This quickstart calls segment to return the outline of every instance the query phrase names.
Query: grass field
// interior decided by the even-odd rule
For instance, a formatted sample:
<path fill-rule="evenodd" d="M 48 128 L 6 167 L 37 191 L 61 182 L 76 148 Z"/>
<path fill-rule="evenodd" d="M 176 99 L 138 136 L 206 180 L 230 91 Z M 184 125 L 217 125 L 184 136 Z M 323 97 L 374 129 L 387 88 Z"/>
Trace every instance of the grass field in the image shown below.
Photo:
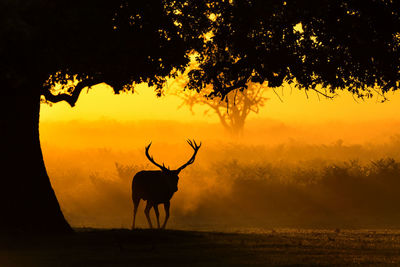
<path fill-rule="evenodd" d="M 1 238 L 0 266 L 156 266 L 229 266 L 268 265 L 277 266 L 306 265 L 400 265 L 400 231 L 386 230 L 362 230 L 358 231 L 350 230 L 272 230 L 242 233 L 232 233 L 212 232 L 169 230 L 164 231 L 139 229 L 134 231 L 119 229 L 109 230 L 87 229 L 77 229 L 75 234 L 64 236 L 10 236 Z"/>

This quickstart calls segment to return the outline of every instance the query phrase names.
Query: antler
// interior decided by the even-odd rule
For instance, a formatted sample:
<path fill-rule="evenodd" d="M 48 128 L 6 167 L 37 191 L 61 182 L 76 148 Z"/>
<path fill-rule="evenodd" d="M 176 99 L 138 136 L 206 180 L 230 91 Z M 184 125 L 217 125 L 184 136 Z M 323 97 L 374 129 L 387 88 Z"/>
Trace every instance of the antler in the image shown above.
<path fill-rule="evenodd" d="M 150 160 L 149 161 L 158 167 L 162 170 L 170 170 L 164 166 L 164 162 L 162 166 L 155 162 L 153 158 L 153 157 L 150 156 L 148 150 L 149 152 L 150 145 L 151 147 L 152 142 L 151 141 L 149 145 L 145 147 L 145 153 L 146 157 Z"/>
<path fill-rule="evenodd" d="M 194 139 L 193 142 L 191 140 L 187 140 L 187 143 L 194 149 L 194 153 L 187 163 L 186 163 L 176 170 L 179 172 L 194 162 L 196 155 L 198 151 L 201 146 L 202 143 L 200 141 L 200 143 L 198 146 L 197 144 Z"/>

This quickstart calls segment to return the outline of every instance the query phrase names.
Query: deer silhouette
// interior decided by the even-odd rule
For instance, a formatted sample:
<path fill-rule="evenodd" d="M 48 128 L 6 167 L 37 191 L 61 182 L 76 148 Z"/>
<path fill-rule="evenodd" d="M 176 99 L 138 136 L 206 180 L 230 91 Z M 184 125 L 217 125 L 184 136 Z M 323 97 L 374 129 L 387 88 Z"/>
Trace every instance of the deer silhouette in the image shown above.
<path fill-rule="evenodd" d="M 137 173 L 134 175 L 132 183 L 132 197 L 134 208 L 132 229 L 135 229 L 135 220 L 138 207 L 141 199 L 147 201 L 146 206 L 144 211 L 150 228 L 153 228 L 149 214 L 152 207 L 154 209 L 156 216 L 158 229 L 159 227 L 160 229 L 158 204 L 164 204 L 165 214 L 165 220 L 162 226 L 163 230 L 165 228 L 169 217 L 170 200 L 178 188 L 179 173 L 186 167 L 194 162 L 197 153 L 202 144 L 197 145 L 195 141 L 187 140 L 187 143 L 193 148 L 194 152 L 190 160 L 175 170 L 171 170 L 163 165 L 157 164 L 149 154 L 149 149 L 152 143 L 145 147 L 145 154 L 149 161 L 159 168 L 161 170 L 144 170 Z"/>

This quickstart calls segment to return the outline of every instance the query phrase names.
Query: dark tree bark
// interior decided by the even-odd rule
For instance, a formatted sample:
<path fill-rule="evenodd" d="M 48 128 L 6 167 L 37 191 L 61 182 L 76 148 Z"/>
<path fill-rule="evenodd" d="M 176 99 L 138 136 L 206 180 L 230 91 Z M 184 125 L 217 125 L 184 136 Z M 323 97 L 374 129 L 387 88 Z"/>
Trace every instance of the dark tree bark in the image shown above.
<path fill-rule="evenodd" d="M 62 213 L 45 168 L 39 137 L 40 88 L 40 83 L 26 83 L 16 82 L 1 85 L 4 93 L 1 108 L 1 138 L 0 142 L 3 154 L 0 183 L 0 231 L 8 232 L 55 233 L 72 232 L 71 228 L 65 219 Z M 3 86 L 14 87 L 14 88 L 4 88 Z"/>

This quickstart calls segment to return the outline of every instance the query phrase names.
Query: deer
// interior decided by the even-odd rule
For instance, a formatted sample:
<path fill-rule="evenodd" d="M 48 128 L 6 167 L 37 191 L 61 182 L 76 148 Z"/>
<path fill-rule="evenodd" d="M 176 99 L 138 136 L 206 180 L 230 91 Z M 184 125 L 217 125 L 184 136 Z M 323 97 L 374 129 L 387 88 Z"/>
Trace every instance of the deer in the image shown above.
<path fill-rule="evenodd" d="M 192 164 L 195 160 L 197 153 L 201 146 L 201 141 L 198 145 L 195 141 L 187 140 L 187 142 L 194 151 L 192 157 L 184 164 L 175 170 L 170 170 L 170 168 L 165 167 L 164 163 L 161 165 L 155 162 L 152 156 L 149 155 L 149 150 L 152 143 L 145 147 L 145 155 L 149 161 L 161 170 L 143 170 L 136 173 L 133 178 L 132 183 L 132 198 L 134 207 L 133 210 L 133 216 L 132 231 L 135 227 L 135 222 L 137 210 L 141 199 L 147 201 L 144 212 L 150 228 L 153 228 L 149 214 L 152 207 L 155 211 L 157 222 L 157 228 L 160 229 L 159 214 L 158 205 L 163 203 L 165 212 L 165 219 L 161 228 L 165 229 L 170 213 L 170 201 L 172 197 L 178 190 L 179 173 L 188 166 Z"/>

